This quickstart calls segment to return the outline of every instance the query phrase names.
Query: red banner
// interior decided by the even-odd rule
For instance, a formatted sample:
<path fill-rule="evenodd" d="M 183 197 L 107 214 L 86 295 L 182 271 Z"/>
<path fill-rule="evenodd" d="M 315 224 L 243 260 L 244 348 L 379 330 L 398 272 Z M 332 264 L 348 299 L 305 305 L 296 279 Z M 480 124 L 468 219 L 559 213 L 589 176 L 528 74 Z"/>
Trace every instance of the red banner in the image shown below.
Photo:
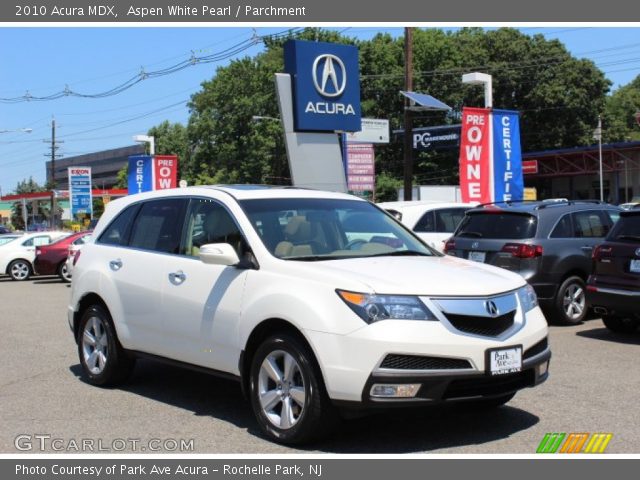
<path fill-rule="evenodd" d="M 493 201 L 491 158 L 491 124 L 490 109 L 464 107 L 462 114 L 462 127 L 460 145 L 460 155 L 459 159 L 461 198 L 463 202 L 474 202 L 487 203 Z"/>
<path fill-rule="evenodd" d="M 153 161 L 154 175 L 154 190 L 168 189 L 177 187 L 177 181 L 178 159 L 177 155 L 155 155 Z"/>

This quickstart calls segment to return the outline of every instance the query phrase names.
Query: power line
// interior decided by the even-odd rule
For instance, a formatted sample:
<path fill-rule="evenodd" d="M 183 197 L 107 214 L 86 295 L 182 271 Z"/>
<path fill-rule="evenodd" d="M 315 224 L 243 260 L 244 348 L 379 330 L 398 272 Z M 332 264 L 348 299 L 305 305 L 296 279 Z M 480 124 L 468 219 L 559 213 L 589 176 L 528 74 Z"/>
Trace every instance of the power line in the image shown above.
<path fill-rule="evenodd" d="M 231 58 L 248 49 L 269 39 L 285 38 L 300 33 L 303 29 L 296 29 L 289 29 L 275 34 L 259 36 L 255 35 L 251 38 L 219 52 L 207 55 L 197 56 L 193 52 L 190 58 L 165 68 L 148 72 L 142 67 L 139 73 L 122 83 L 106 91 L 90 94 L 74 91 L 67 85 L 65 89 L 45 96 L 34 96 L 28 90 L 24 95 L 16 97 L 0 97 L 0 103 L 18 103 L 30 101 L 51 101 L 66 97 L 89 98 L 93 99 L 110 97 L 126 91 L 146 79 L 157 78 L 175 73 L 198 64 L 205 64 L 217 62 Z"/>

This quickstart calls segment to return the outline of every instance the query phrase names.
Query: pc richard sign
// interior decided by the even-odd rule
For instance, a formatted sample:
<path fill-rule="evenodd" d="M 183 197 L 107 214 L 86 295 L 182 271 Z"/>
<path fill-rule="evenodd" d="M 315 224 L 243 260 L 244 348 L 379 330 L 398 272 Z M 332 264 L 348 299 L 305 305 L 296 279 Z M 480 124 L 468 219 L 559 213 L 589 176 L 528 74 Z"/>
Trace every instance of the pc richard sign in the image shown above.
<path fill-rule="evenodd" d="M 361 130 L 360 86 L 359 80 L 358 52 L 357 47 L 332 43 L 291 40 L 284 44 L 285 72 L 291 75 L 294 101 L 294 127 L 296 131 L 339 131 L 352 132 Z"/>

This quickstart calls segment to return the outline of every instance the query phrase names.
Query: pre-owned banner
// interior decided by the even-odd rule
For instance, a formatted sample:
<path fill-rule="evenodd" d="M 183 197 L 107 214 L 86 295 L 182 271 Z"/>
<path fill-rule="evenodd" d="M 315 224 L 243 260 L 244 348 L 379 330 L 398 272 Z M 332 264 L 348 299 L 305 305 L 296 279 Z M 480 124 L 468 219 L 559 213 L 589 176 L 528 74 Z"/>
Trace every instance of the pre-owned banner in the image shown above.
<path fill-rule="evenodd" d="M 492 111 L 493 125 L 493 161 L 494 201 L 522 200 L 524 184 L 523 180 L 519 125 L 519 115 L 517 111 L 494 110 Z"/>
<path fill-rule="evenodd" d="M 177 187 L 177 180 L 178 158 L 176 155 L 156 155 L 154 158 L 154 190 L 168 189 Z"/>
<path fill-rule="evenodd" d="M 487 203 L 493 201 L 493 182 L 491 164 L 492 157 L 491 124 L 490 109 L 464 107 L 462 114 L 462 128 L 460 144 L 460 156 L 459 160 L 461 196 L 463 202 L 472 202 Z"/>

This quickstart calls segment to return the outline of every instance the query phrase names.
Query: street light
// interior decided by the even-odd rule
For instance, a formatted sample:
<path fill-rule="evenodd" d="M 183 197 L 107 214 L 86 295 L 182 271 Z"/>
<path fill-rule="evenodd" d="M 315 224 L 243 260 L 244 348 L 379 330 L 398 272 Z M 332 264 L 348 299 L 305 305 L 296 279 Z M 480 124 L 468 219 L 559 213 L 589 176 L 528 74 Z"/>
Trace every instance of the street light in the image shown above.
<path fill-rule="evenodd" d="M 464 74 L 462 77 L 462 83 L 466 84 L 475 85 L 484 85 L 484 92 L 485 108 L 492 108 L 493 97 L 492 94 L 492 77 L 491 75 L 478 72 L 474 72 L 472 73 Z"/>
<path fill-rule="evenodd" d="M 258 121 L 267 120 L 280 122 L 280 118 L 268 116 L 255 115 L 251 117 L 253 121 Z"/>
<path fill-rule="evenodd" d="M 602 202 L 604 201 L 603 182 L 603 171 L 602 148 L 602 131 L 601 114 L 598 117 L 598 125 L 594 132 L 593 137 L 595 139 L 598 141 L 599 153 L 599 174 L 600 196 L 600 201 Z"/>
<path fill-rule="evenodd" d="M 16 132 L 27 133 L 31 133 L 33 129 L 29 128 L 20 128 L 18 129 L 6 129 L 0 130 L 0 133 L 9 133 Z"/>
<path fill-rule="evenodd" d="M 155 139 L 153 136 L 143 135 L 136 135 L 132 137 L 134 141 L 142 143 L 144 142 L 149 143 L 150 147 L 150 155 L 155 155 Z"/>

